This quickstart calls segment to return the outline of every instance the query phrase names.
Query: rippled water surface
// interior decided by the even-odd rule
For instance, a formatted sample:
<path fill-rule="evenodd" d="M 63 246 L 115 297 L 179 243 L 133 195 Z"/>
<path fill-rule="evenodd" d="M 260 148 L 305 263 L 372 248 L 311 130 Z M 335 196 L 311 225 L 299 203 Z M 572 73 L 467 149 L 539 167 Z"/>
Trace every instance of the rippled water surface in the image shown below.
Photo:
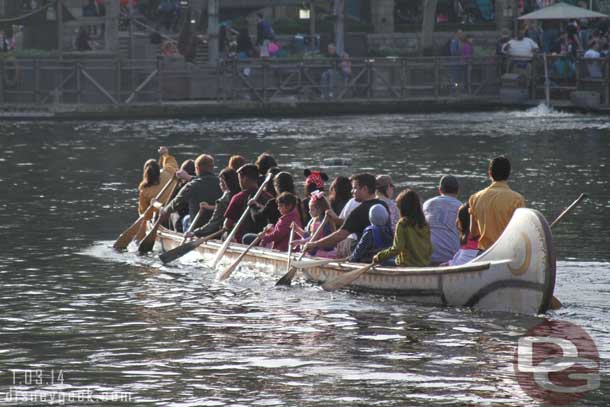
<path fill-rule="evenodd" d="M 331 294 L 301 281 L 291 289 L 275 289 L 271 271 L 241 268 L 226 284 L 214 283 L 214 274 L 191 255 L 172 267 L 163 267 L 155 258 L 115 253 L 109 248 L 114 238 L 136 218 L 136 189 L 143 161 L 154 156 L 158 145 L 168 145 L 180 161 L 203 152 L 213 153 L 221 167 L 233 152 L 252 158 L 264 150 L 273 153 L 284 168 L 299 176 L 304 169 L 338 157 L 352 161 L 349 167 L 322 167 L 332 176 L 347 175 L 360 170 L 392 174 L 399 187 L 412 186 L 425 198 L 433 197 L 439 177 L 448 171 L 460 177 L 463 198 L 486 185 L 486 159 L 500 153 L 508 154 L 513 162 L 512 187 L 526 196 L 527 203 L 552 220 L 583 191 L 590 196 L 553 231 L 559 259 L 556 294 L 564 308 L 545 317 L 579 324 L 594 338 L 601 356 L 602 386 L 576 405 L 601 407 L 610 404 L 610 326 L 609 322 L 610 264 L 610 122 L 607 117 L 533 111 L 467 114 L 347 116 L 319 118 L 109 122 L 0 122 L 0 236 L 3 242 L 0 264 L 0 405 L 31 404 L 6 400 L 3 394 L 11 390 L 64 393 L 86 390 L 99 396 L 128 392 L 131 401 L 65 401 L 69 405 L 229 406 L 323 406 L 538 405 L 517 385 L 512 362 L 518 337 L 544 318 L 473 312 L 469 310 L 412 305 L 397 298 L 342 292 Z M 26 385 L 21 371 L 14 377 L 10 369 L 42 370 L 43 382 Z M 63 373 L 63 384 L 49 382 L 50 371 Z"/>

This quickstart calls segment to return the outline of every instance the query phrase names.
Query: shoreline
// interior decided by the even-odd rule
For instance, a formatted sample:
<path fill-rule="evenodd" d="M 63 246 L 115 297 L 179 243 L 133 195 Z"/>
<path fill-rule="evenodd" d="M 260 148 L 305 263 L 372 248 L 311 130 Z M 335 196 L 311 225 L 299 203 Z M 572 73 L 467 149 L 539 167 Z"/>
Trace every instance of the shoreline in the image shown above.
<path fill-rule="evenodd" d="M 402 114 L 457 112 L 469 112 L 515 110 L 523 110 L 538 106 L 544 101 L 534 100 L 521 103 L 503 103 L 496 97 L 464 96 L 462 97 L 441 97 L 390 99 L 373 99 L 323 100 L 307 101 L 285 98 L 264 104 L 257 101 L 220 101 L 213 100 L 187 101 L 141 104 L 101 105 L 95 104 L 66 105 L 0 105 L 0 120 L 21 121 L 44 120 L 124 120 L 169 119 L 218 118 L 225 119 L 247 117 L 302 117 L 361 114 Z M 554 101 L 551 106 L 562 111 L 598 114 L 609 114 L 610 109 L 588 109 L 577 106 L 567 101 Z"/>

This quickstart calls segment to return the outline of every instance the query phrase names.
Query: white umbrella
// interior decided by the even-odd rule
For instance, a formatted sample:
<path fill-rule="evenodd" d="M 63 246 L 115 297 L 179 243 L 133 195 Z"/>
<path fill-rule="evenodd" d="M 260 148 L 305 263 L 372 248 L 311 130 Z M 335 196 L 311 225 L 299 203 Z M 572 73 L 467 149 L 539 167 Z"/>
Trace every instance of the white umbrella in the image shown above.
<path fill-rule="evenodd" d="M 534 12 L 529 13 L 518 18 L 520 20 L 558 20 L 579 19 L 608 18 L 608 16 L 604 14 L 596 12 L 583 8 L 564 3 L 556 3 L 556 4 L 543 8 Z"/>

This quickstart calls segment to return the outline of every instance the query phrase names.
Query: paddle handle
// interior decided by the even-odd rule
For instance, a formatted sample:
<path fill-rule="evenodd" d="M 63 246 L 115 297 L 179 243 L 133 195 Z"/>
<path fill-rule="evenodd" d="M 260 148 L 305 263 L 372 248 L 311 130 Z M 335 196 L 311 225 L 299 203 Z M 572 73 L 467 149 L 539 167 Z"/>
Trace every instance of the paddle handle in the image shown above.
<path fill-rule="evenodd" d="M 550 228 L 552 228 L 558 223 L 562 220 L 562 218 L 566 216 L 579 202 L 587 196 L 585 193 L 581 193 L 579 197 L 568 207 L 551 223 Z"/>
<path fill-rule="evenodd" d="M 184 237 L 181 243 L 181 245 L 185 243 L 187 239 L 186 234 L 192 232 L 194 229 L 199 219 L 204 211 L 204 209 L 200 207 L 200 208 L 197 214 L 194 219 L 193 219 L 189 225 L 188 229 L 184 233 Z"/>
<path fill-rule="evenodd" d="M 286 271 L 289 271 L 291 266 L 292 260 L 292 245 L 294 234 L 294 223 L 292 223 L 290 227 L 289 241 L 288 245 L 287 258 L 287 266 Z"/>
<path fill-rule="evenodd" d="M 250 209 L 247 205 L 246 208 L 228 236 L 221 247 L 216 254 L 212 265 L 212 269 L 216 267 L 220 259 L 230 244 L 241 225 L 249 214 L 249 209 Z M 265 180 L 261 185 L 253 198 L 254 200 L 258 200 L 258 199 L 263 192 L 265 187 L 272 178 L 273 174 L 268 174 Z"/>

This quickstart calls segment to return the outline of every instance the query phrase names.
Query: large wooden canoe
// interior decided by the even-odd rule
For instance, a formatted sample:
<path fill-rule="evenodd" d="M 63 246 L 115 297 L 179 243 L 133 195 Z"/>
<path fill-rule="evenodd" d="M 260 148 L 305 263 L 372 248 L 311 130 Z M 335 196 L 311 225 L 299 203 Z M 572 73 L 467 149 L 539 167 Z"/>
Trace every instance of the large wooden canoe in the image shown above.
<path fill-rule="evenodd" d="M 357 279 L 347 288 L 403 296 L 417 303 L 471 307 L 482 310 L 520 313 L 532 315 L 547 312 L 554 292 L 556 263 L 551 232 L 546 220 L 538 211 L 530 209 L 518 209 L 501 237 L 490 249 L 474 260 L 464 265 L 451 267 L 427 267 L 423 268 L 379 267 Z M 270 249 L 254 248 L 245 257 L 242 263 L 253 267 L 277 270 L 277 276 L 286 272 L 287 254 Z M 322 266 L 313 266 L 301 270 L 307 279 L 320 284 L 341 274 L 359 268 L 363 264 L 343 263 L 332 263 Z M 157 234 L 163 250 L 169 250 L 181 244 L 182 235 L 167 230 L 162 230 Z M 218 241 L 211 241 L 199 247 L 198 252 L 206 259 L 211 259 L 221 245 Z M 232 243 L 222 261 L 225 265 L 236 259 L 246 246 Z M 312 257 L 306 258 L 304 262 L 320 260 Z"/>

